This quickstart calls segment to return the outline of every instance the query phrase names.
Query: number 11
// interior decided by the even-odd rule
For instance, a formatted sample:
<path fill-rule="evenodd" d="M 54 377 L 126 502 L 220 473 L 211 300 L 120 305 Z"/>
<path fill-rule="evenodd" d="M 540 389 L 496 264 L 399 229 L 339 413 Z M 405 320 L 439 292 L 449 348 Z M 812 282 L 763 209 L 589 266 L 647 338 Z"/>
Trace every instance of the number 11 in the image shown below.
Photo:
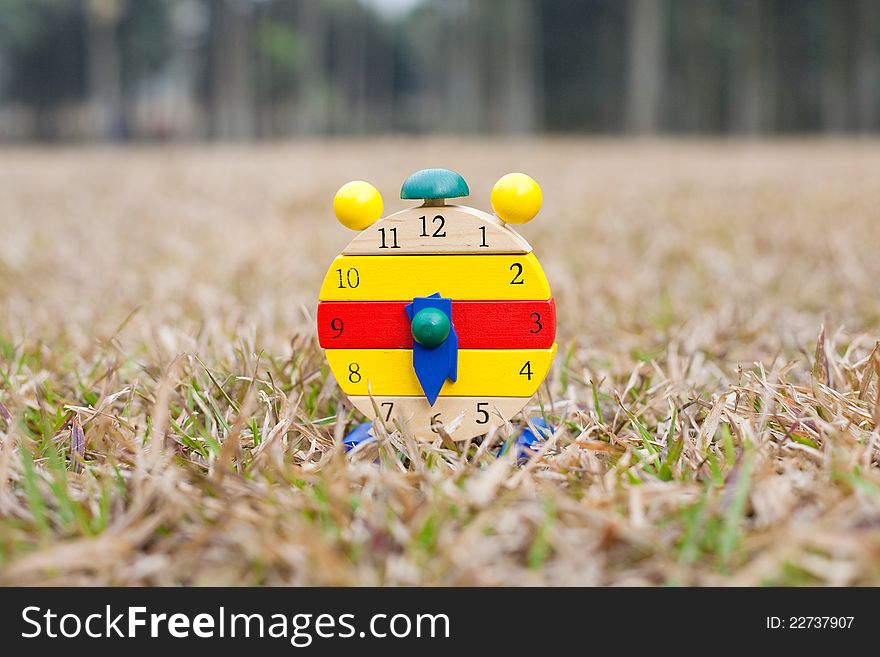
<path fill-rule="evenodd" d="M 388 232 L 392 235 L 392 245 L 389 247 L 386 244 L 386 229 L 383 227 L 378 229 L 381 236 L 381 244 L 379 248 L 389 248 L 395 249 L 400 248 L 397 241 L 397 227 L 388 228 Z"/>

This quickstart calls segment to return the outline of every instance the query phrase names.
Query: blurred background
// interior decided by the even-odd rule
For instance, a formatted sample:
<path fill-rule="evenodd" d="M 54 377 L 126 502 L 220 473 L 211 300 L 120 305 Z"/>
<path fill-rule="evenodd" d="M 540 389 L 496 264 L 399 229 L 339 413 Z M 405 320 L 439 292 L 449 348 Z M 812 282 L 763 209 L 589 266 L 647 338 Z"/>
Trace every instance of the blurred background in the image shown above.
<path fill-rule="evenodd" d="M 0 141 L 271 139 L 316 135 L 584 133 L 635 134 L 668 133 L 719 134 L 827 133 L 874 132 L 880 127 L 880 2 L 867 0 L 305 0 L 0 0 Z"/>
<path fill-rule="evenodd" d="M 880 302 L 880 184 L 880 0 L 0 0 L 0 584 L 296 585 L 880 585 Z M 333 447 L 362 419 L 343 400 L 315 338 L 315 310 L 322 279 L 353 233 L 333 219 L 332 196 L 345 180 L 367 179 L 383 193 L 388 214 L 412 205 L 397 192 L 412 171 L 439 165 L 460 172 L 472 190 L 466 205 L 488 210 L 494 181 L 509 171 L 525 171 L 543 186 L 545 205 L 536 220 L 518 227 L 539 256 L 557 306 L 559 356 L 533 407 L 559 428 L 540 456 L 516 472 L 500 469 L 485 441 L 477 453 L 394 438 L 380 468 L 366 455 L 351 467 Z"/>

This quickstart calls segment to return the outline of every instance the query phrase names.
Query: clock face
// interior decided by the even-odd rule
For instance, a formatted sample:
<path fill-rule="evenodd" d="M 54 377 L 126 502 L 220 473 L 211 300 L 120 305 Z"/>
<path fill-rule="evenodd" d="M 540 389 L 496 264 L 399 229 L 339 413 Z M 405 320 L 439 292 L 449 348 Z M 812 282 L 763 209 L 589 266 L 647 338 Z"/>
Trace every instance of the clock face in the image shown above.
<path fill-rule="evenodd" d="M 442 431 L 456 441 L 488 433 L 508 421 L 527 404 L 545 378 L 555 355 L 555 308 L 548 282 L 529 244 L 499 218 L 476 209 L 432 200 L 380 219 L 360 232 L 331 264 L 321 287 L 317 316 L 318 336 L 339 386 L 357 410 L 370 418 L 380 418 L 390 429 L 403 428 L 419 438 L 434 439 Z"/>

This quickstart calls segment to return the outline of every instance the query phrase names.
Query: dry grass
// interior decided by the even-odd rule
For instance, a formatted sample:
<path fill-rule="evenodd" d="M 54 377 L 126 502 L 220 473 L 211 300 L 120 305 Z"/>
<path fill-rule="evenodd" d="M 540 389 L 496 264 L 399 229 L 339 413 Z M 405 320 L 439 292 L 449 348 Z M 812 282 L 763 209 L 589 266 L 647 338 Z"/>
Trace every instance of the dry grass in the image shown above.
<path fill-rule="evenodd" d="M 880 351 L 873 351 L 880 336 L 880 150 L 875 143 L 684 144 L 557 141 L 422 143 L 389 140 L 236 149 L 4 151 L 0 161 L 0 584 L 838 584 L 880 584 Z M 470 204 L 487 209 L 490 184 L 509 169 L 531 172 L 545 187 L 545 212 L 523 229 L 543 262 L 558 302 L 560 354 L 540 400 L 560 430 L 525 467 L 471 444 L 465 451 L 388 435 L 380 445 L 381 466 L 370 453 L 346 455 L 335 445 L 354 422 L 315 343 L 312 319 L 320 278 L 350 235 L 330 217 L 329 201 L 340 182 L 364 176 L 380 186 L 390 210 L 402 207 L 394 192 L 410 170 L 437 165 L 460 169 L 475 192 Z"/>

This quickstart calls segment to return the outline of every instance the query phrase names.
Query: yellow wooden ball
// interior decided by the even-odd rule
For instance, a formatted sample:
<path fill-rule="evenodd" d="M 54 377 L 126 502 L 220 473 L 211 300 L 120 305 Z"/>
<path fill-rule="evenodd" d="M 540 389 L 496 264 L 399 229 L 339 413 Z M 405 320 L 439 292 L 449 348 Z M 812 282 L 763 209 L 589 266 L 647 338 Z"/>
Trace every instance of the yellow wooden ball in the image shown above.
<path fill-rule="evenodd" d="M 334 197 L 333 204 L 334 212 L 337 218 L 342 224 L 350 229 L 358 231 L 364 230 L 381 217 L 384 207 L 382 198 L 378 190 L 372 185 L 363 181 L 351 181 L 339 188 Z"/>
<path fill-rule="evenodd" d="M 493 188 L 491 194 L 491 204 L 497 216 L 505 222 L 515 224 L 522 224 L 531 220 L 541 209 L 543 198 L 541 189 L 534 179 L 524 173 L 509 173 L 500 178 Z"/>

